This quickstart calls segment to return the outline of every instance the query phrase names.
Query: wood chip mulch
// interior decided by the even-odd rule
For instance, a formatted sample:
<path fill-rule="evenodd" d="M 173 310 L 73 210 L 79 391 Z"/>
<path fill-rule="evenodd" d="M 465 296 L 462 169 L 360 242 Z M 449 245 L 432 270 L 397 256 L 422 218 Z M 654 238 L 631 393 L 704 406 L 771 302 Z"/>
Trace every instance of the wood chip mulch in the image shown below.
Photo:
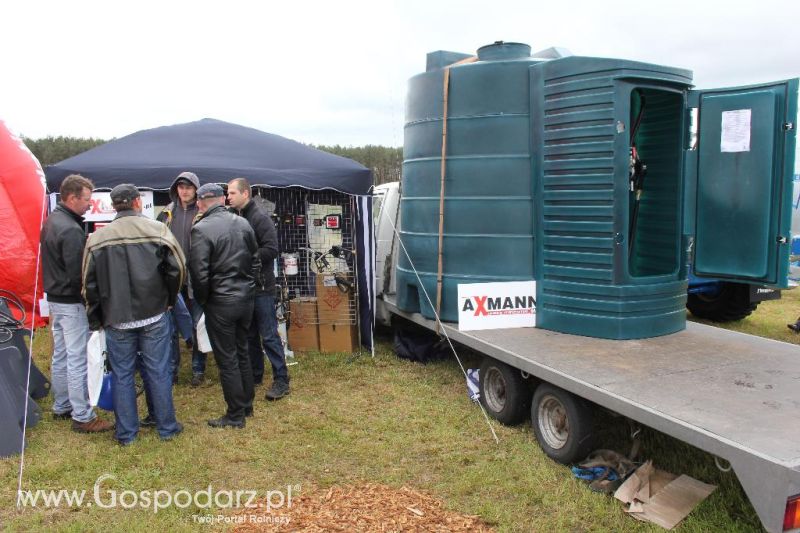
<path fill-rule="evenodd" d="M 313 492 L 292 497 L 292 506 L 272 510 L 270 514 L 257 510 L 243 511 L 236 514 L 242 520 L 233 530 L 238 533 L 249 533 L 261 531 L 298 531 L 312 533 L 335 531 L 383 532 L 404 531 L 448 532 L 494 532 L 491 528 L 477 516 L 463 515 L 444 509 L 442 502 L 432 497 L 405 487 L 398 489 L 376 484 L 367 484 L 359 486 L 334 486 L 325 492 Z"/>

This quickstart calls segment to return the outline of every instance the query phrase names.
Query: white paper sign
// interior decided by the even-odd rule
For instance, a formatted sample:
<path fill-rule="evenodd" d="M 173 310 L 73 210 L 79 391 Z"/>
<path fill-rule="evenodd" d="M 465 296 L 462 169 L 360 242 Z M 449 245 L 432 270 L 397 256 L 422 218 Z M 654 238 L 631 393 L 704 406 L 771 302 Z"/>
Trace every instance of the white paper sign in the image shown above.
<path fill-rule="evenodd" d="M 460 331 L 528 327 L 536 327 L 536 281 L 525 281 L 523 282 L 509 282 L 470 284 L 458 284 L 459 326 Z"/>
<path fill-rule="evenodd" d="M 89 211 L 83 217 L 86 222 L 105 222 L 113 220 L 116 215 L 110 199 L 110 192 L 100 192 L 93 192 Z M 140 190 L 142 201 L 142 214 L 148 218 L 155 219 L 153 191 L 145 190 Z M 59 198 L 57 192 L 50 195 L 50 206 L 51 212 L 57 205 Z"/>
<path fill-rule="evenodd" d="M 740 110 L 723 111 L 721 122 L 721 152 L 745 152 L 750 151 L 751 123 L 751 109 L 738 109 Z"/>

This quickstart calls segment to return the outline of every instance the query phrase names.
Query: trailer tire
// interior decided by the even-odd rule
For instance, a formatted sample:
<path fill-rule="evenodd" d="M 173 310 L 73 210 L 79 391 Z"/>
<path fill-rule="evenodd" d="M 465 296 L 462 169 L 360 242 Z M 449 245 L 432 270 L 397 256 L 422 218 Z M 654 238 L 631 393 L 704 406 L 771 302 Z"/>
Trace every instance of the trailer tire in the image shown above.
<path fill-rule="evenodd" d="M 506 425 L 513 425 L 518 424 L 524 420 L 528 414 L 531 400 L 530 386 L 522 376 L 520 371 L 502 362 L 489 357 L 485 357 L 480 369 L 479 378 L 480 402 L 491 417 Z"/>
<path fill-rule="evenodd" d="M 712 295 L 699 293 L 688 295 L 686 306 L 694 316 L 716 322 L 729 322 L 743 319 L 757 309 L 758 302 L 750 303 L 749 286 L 745 284 L 724 282 L 721 287 L 720 292 Z"/>
<path fill-rule="evenodd" d="M 559 463 L 568 464 L 582 460 L 592 451 L 593 431 L 592 407 L 588 403 L 572 394 L 548 383 L 543 383 L 535 389 L 531 410 L 531 421 L 534 434 L 540 446 L 547 456 Z"/>

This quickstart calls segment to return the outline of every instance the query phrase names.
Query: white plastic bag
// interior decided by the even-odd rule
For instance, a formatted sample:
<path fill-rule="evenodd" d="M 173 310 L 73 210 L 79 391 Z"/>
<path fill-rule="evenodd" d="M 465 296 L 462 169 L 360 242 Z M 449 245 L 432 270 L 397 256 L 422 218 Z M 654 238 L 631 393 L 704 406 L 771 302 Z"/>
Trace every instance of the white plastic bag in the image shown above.
<path fill-rule="evenodd" d="M 198 348 L 199 352 L 206 353 L 211 352 L 212 350 L 206 327 L 205 322 L 205 314 L 203 313 L 198 321 L 196 328 Z"/>
<path fill-rule="evenodd" d="M 479 373 L 479 369 L 467 369 L 466 382 L 467 386 L 469 399 L 477 403 L 480 399 Z"/>
<path fill-rule="evenodd" d="M 91 406 L 96 406 L 99 398 L 103 383 L 103 378 L 105 371 L 106 347 L 106 338 L 104 329 L 92 332 L 87 345 L 87 373 L 89 400 Z"/>

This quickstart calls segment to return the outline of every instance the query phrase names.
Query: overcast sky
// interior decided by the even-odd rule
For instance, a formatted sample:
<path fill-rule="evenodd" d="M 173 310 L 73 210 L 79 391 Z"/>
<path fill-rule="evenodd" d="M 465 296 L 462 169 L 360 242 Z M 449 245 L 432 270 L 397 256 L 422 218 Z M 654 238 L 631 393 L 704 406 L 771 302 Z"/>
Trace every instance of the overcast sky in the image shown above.
<path fill-rule="evenodd" d="M 432 0 L 306 2 L 174 1 L 101 2 L 17 0 L 0 2 L 0 70 L 0 116 L 13 131 L 32 137 L 63 135 L 109 138 L 123 136 L 138 130 L 210 117 L 246 125 L 308 143 L 353 145 L 374 144 L 402 146 L 403 105 L 408 78 L 424 70 L 426 52 L 442 49 L 471 53 L 481 46 L 499 40 L 529 43 L 535 51 L 552 46 L 563 46 L 577 55 L 626 58 L 691 69 L 699 89 L 764 82 L 800 76 L 800 0 L 635 2 L 563 0 L 557 2 Z"/>

